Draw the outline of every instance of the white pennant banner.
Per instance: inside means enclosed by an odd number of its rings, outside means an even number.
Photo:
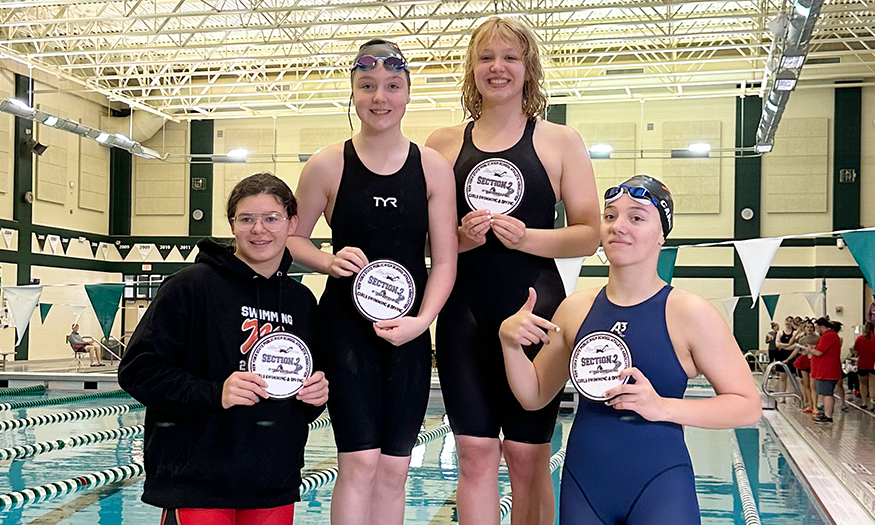
[[[774,256],[782,242],[782,238],[765,238],[740,241],[734,241],[735,248],[739,256],[747,278],[752,298],[752,308],[756,305],[760,290]]]
[[[814,314],[819,316],[818,310],[818,306],[821,302],[823,296],[821,292],[804,292],[803,295],[810,306]]]
[[[151,252],[153,248],[153,244],[136,244],[136,247],[140,255],[142,260],[145,260]]]
[[[16,341],[15,346],[19,345],[33,313],[39,302],[42,290],[42,286],[17,286],[15,287],[3,287],[4,296],[8,305],[13,324],[16,328]]]
[[[58,235],[54,235],[50,234],[46,238],[49,244],[53,254],[57,254],[57,251],[60,244],[60,238]]]
[[[729,318],[733,320],[733,314],[739,300],[739,297],[728,297],[719,299],[723,307],[727,313]]]
[[[7,248],[11,248],[11,244],[15,233],[15,230],[10,229],[6,228],[2,228],[2,235],[4,239]]]
[[[603,248],[599,247],[596,253],[602,264],[605,264],[608,260],[606,255],[604,252]]]
[[[101,251],[104,261],[105,259],[106,261],[108,252],[109,246],[108,244],[101,242],[99,244],[100,253]]]
[[[574,257],[572,258],[556,258],[555,262],[565,289],[566,297],[575,292],[580,272],[584,257]]]
[[[82,306],[76,305],[78,306],[71,306],[72,311],[73,315],[73,319],[72,324],[78,324],[81,317],[87,306]]]

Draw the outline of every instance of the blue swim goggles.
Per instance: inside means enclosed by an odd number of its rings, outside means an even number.
[[[376,57],[372,55],[363,55],[358,57],[351,70],[359,69],[367,71],[375,68],[380,60],[384,68],[389,71],[397,73],[403,71],[409,71],[407,62],[402,56],[393,55],[382,57]]]
[[[622,183],[621,185],[608,188],[604,195],[605,205],[616,200],[626,191],[632,199],[642,204],[652,204],[659,209],[659,203],[652,195],[650,191],[646,188],[641,186],[630,186]]]

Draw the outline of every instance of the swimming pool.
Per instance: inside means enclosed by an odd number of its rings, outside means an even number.
[[[693,460],[703,525],[743,525],[741,504],[730,458],[730,434],[735,432],[763,525],[817,525],[829,523],[799,480],[778,441],[764,422],[755,427],[730,431],[686,430],[686,438]],[[139,477],[116,484],[78,492],[0,512],[3,525],[24,525],[38,520],[40,524],[88,525],[125,525],[158,523],[160,511],[139,501],[143,479]],[[0,462],[0,495],[142,460],[142,436],[120,438],[74,448],[53,451],[27,458]],[[452,433],[415,448],[407,488],[406,524],[442,524],[455,522],[455,491],[457,468]],[[0,432],[0,449],[67,438],[72,435],[83,434],[144,423],[145,411],[131,411],[122,414],[9,430]],[[307,466],[304,475],[336,466],[336,453],[330,427],[311,431],[306,453]],[[330,497],[333,484],[329,483],[305,495],[296,510],[295,525],[327,524],[329,520]],[[130,398],[88,400],[69,405],[39,407],[0,412],[0,421],[131,403]],[[567,437],[573,414],[561,414],[553,440],[553,451],[559,450]],[[442,425],[443,411],[439,399],[432,399],[424,426],[427,430]],[[501,494],[507,494],[511,489],[503,466],[499,476]],[[0,402],[41,399],[37,396],[13,396]],[[557,489],[561,468],[552,475]],[[63,394],[48,394],[45,399]]]

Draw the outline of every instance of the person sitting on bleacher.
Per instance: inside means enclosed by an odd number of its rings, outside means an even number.
[[[75,353],[76,352],[86,351],[89,353],[90,361],[90,366],[94,367],[99,366],[106,366],[102,362],[98,344],[90,337],[83,337],[78,333],[79,325],[75,323],[72,326],[72,331],[69,337],[69,342]]]

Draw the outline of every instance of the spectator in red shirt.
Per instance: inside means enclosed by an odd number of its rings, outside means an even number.
[[[873,330],[873,322],[867,322],[864,330],[864,334],[858,337],[854,344],[854,350],[858,357],[857,366],[857,372],[860,379],[860,386],[862,407],[865,409],[871,408],[875,409],[875,401],[870,405],[871,396],[875,397],[875,340],[872,336]]]
[[[841,380],[841,341],[837,332],[841,330],[842,322],[833,322],[825,318],[819,318],[815,323],[818,332],[821,336],[815,348],[811,349],[811,377],[817,381],[817,389],[818,401],[822,398],[824,410],[814,418],[814,422],[825,423],[831,423],[835,401],[833,397],[833,392],[837,383]]]

